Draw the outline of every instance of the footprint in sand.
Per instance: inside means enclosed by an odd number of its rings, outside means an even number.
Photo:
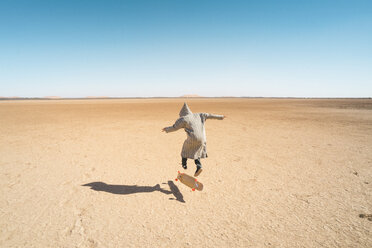
[[[98,247],[98,243],[93,238],[89,237],[87,237],[87,235],[85,227],[85,221],[87,210],[84,208],[80,209],[76,209],[74,214],[75,216],[75,221],[66,231],[66,235],[70,238],[76,243],[77,241],[79,247],[88,247],[93,248]]]
[[[98,247],[98,243],[94,240],[90,238],[88,240],[88,244],[90,248],[94,248]]]

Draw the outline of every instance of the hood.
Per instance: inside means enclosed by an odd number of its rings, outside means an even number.
[[[185,102],[179,114],[180,117],[186,116],[187,115],[192,114],[192,113],[190,109],[186,103]]]

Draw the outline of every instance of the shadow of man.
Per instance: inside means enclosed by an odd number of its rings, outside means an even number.
[[[168,185],[170,186],[171,191],[167,190],[161,188],[159,184],[157,184],[154,186],[149,186],[127,185],[117,185],[107,184],[103,182],[94,182],[82,185],[83,186],[88,186],[93,190],[98,191],[102,191],[114,194],[120,194],[125,195],[139,193],[148,193],[158,191],[165,194],[170,195],[168,194],[173,194],[176,199],[175,200],[177,200],[184,203],[183,197],[178,188],[172,181],[168,181]],[[170,200],[174,200],[174,199],[175,198],[170,198]]]

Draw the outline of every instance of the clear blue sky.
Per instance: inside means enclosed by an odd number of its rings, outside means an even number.
[[[185,94],[198,94],[204,96],[349,97],[372,97],[372,1],[354,0],[325,0],[261,1],[175,0],[88,1],[18,0],[0,0],[0,96],[42,97],[47,96],[79,97],[92,96],[179,96]]]

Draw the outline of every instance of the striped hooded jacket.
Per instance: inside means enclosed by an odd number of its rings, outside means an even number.
[[[225,117],[222,115],[217,115],[206,113],[192,113],[187,104],[185,102],[179,114],[180,118],[176,120],[175,124],[172,126],[164,128],[167,133],[179,130],[179,129],[183,128],[187,134],[187,138],[184,142],[182,149],[181,156],[184,158],[196,159],[203,158],[207,157],[206,141],[205,124],[206,119],[217,119],[221,120]]]

